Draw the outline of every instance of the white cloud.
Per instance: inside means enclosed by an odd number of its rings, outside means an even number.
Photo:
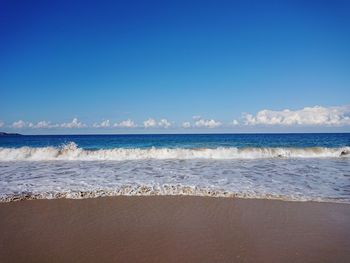
[[[149,119],[144,121],[143,124],[145,128],[147,128],[156,127],[157,125],[157,124],[156,120],[155,120],[151,118]]]
[[[306,107],[302,109],[296,110],[291,110],[287,109],[280,111],[266,110],[262,110],[258,112],[255,116],[251,114],[243,114],[243,121],[245,125],[280,125],[289,126],[293,125],[318,126],[339,126],[350,125],[350,105],[345,106],[327,107],[318,106],[310,107]]]
[[[110,121],[108,120],[104,120],[100,123],[94,123],[93,126],[95,128],[106,128],[110,127]]]
[[[60,126],[63,128],[81,128],[86,127],[86,124],[85,124],[81,122],[76,118],[74,118],[71,122],[67,123],[62,123]]]
[[[183,122],[181,126],[183,127],[181,128],[190,128],[191,127],[191,123],[189,122]]]
[[[13,127],[11,128],[21,129],[19,128],[23,128],[27,125],[26,124],[23,120],[19,120],[14,122],[13,122],[11,126]]]
[[[343,126],[350,126],[350,105],[343,106],[326,107],[320,106],[307,107],[295,110],[286,109],[278,111],[266,109],[259,111],[255,114],[246,113],[242,115],[242,118],[231,121],[228,125],[239,126],[243,125],[252,126],[258,125],[273,126],[329,126],[327,127],[334,126],[338,127]],[[163,128],[165,129],[171,127],[174,123],[164,118],[159,120],[151,118],[144,121],[142,125],[138,126],[133,120],[129,119],[118,122],[113,125],[109,120],[104,120],[99,123],[94,123],[93,125],[89,126],[78,120],[78,118],[73,118],[71,122],[58,124],[43,120],[36,123],[30,122],[26,122],[22,120],[15,121],[7,126],[17,129],[28,128],[36,129],[63,128],[81,128],[85,127],[106,128],[110,127],[129,128],[141,127],[148,128]],[[216,128],[224,125],[220,122],[213,119],[204,119],[199,116],[193,116],[191,121],[184,121],[179,127],[186,129],[187,128]],[[5,123],[0,120],[0,127],[4,127]]]
[[[201,116],[199,115],[196,115],[192,116],[193,121],[194,120],[198,120],[201,119]]]
[[[129,119],[127,120],[122,121],[118,123],[116,123],[115,122],[114,127],[127,128],[134,128],[138,126],[131,120]]]
[[[161,119],[158,123],[155,119],[149,118],[149,119],[143,122],[144,127],[147,128],[168,128],[172,125],[171,124],[167,119]]]
[[[4,122],[0,121],[0,127],[3,127],[4,126]]]
[[[40,129],[50,128],[54,128],[60,126],[57,124],[53,124],[49,121],[39,121],[39,122],[35,124],[34,125],[31,121],[28,125],[29,128]]]
[[[213,119],[208,120],[202,119],[200,119],[196,121],[195,124],[196,127],[205,128],[215,128],[221,126],[222,124],[221,122],[213,120]]]
[[[171,124],[167,119],[162,119],[158,122],[158,126],[162,128],[168,128],[172,125]]]
[[[236,125],[234,126],[239,125],[239,122],[237,120],[233,120],[232,123],[232,125]]]

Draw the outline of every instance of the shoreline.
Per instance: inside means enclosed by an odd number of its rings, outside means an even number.
[[[294,196],[273,194],[266,194],[232,192],[231,191],[218,188],[173,184],[153,185],[131,184],[126,184],[113,189],[99,189],[87,191],[79,190],[56,192],[57,191],[37,193],[33,192],[26,192],[15,194],[6,194],[0,195],[0,203],[7,203],[30,200],[57,200],[61,199],[78,200],[99,198],[128,197],[198,197],[221,198],[237,199],[260,200],[270,200],[290,202],[314,202],[321,203],[350,204],[348,199],[317,197]]]
[[[27,194],[11,195],[0,197],[0,204],[26,201],[43,200],[79,200],[105,198],[130,197],[131,198],[136,197],[140,198],[155,197],[167,197],[180,198],[184,197],[203,198],[234,199],[253,200],[279,201],[284,202],[316,203],[343,204],[350,205],[348,201],[340,199],[327,199],[317,198],[309,199],[291,198],[288,196],[279,196],[269,195],[258,197],[260,196],[249,196],[249,194],[239,194],[231,192],[212,189],[199,189],[203,194],[193,193],[181,193],[167,194],[155,192],[137,193],[127,194],[129,193],[116,193],[113,191],[109,192],[103,191],[81,191],[71,192],[35,194]],[[185,189],[191,187],[183,187]]]
[[[350,204],[318,202],[303,202],[257,199],[223,198],[184,196],[119,196],[82,199],[27,200],[20,202],[0,203],[0,262],[7,262],[116,262],[230,262],[234,261],[239,262],[348,262],[350,258]]]

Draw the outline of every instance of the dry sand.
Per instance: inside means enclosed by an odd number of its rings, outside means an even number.
[[[161,197],[113,197],[79,200],[42,200],[24,201],[0,204],[0,262],[175,262],[329,262],[350,262],[350,205],[312,202],[295,202],[222,198],[188,197]]]

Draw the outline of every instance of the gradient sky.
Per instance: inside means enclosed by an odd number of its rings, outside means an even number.
[[[153,118],[157,122],[163,118],[170,122],[172,131],[181,130],[182,122],[189,122],[192,127],[197,120],[221,122],[212,131],[323,131],[350,131],[347,119],[350,115],[349,107],[341,110],[343,121],[339,124],[295,125],[265,125],[263,129],[259,126],[241,120],[244,112],[254,115],[265,109],[280,111],[284,109],[297,110],[318,105],[328,109],[332,106],[342,107],[350,104],[350,1],[134,1],[22,1],[0,0],[0,120],[2,124],[0,130],[13,131],[17,130],[29,133],[44,133],[127,132],[131,129],[92,128],[93,124],[107,119],[112,123],[130,119],[139,125],[138,132],[157,132],[156,126],[146,130],[140,127],[146,119]],[[29,122],[36,123],[40,121],[59,123],[60,128],[36,129],[27,127]],[[70,131],[62,131],[62,123],[70,123],[74,117],[87,126],[79,129],[73,125]],[[20,120],[26,123],[21,129],[14,128],[13,123]],[[240,121],[239,125],[228,127],[233,120]],[[197,132],[208,127],[198,125]]]

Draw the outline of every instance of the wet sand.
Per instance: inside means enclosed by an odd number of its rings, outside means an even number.
[[[182,196],[174,197],[112,197],[78,200],[31,200],[0,204],[0,262],[184,262],[350,262],[350,205],[312,202],[295,202],[225,198],[187,197]]]

